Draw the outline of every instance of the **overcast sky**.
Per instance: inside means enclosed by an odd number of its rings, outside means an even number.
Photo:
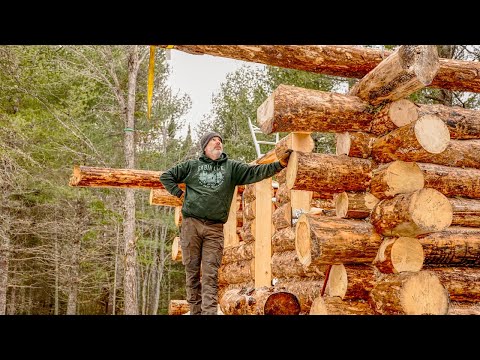
[[[208,114],[212,107],[212,97],[213,93],[218,93],[221,83],[225,82],[227,74],[236,70],[243,65],[254,68],[263,68],[265,65],[226,58],[207,55],[195,55],[172,49],[170,53],[170,60],[168,60],[172,70],[170,75],[169,82],[174,92],[179,91],[189,94],[192,100],[192,106],[190,111],[185,117],[185,121],[191,122],[192,132],[202,118],[204,114]],[[181,135],[186,135],[187,127],[185,126],[185,132]],[[192,136],[196,137],[195,132]]]

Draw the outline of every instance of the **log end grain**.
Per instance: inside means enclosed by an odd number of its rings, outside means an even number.
[[[417,120],[414,128],[416,137],[421,146],[429,153],[438,154],[444,151],[450,143],[450,133],[445,123],[439,118],[433,115],[426,115]]]
[[[301,309],[300,303],[298,299],[293,293],[280,291],[274,293],[268,297],[265,303],[264,308],[264,315],[297,315],[300,313]]]

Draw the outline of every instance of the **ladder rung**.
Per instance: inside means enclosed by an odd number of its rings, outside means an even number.
[[[263,144],[276,145],[276,144],[275,142],[267,141],[257,141],[258,144]]]

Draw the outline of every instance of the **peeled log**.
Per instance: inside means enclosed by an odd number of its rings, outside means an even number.
[[[419,104],[418,113],[421,117],[426,114],[437,116],[444,121],[449,130],[451,139],[480,139],[480,111],[476,109],[467,109],[457,106],[448,106],[436,104]]]
[[[422,189],[425,185],[424,174],[419,165],[413,162],[406,162],[398,160],[385,164],[381,164],[372,170],[372,178],[370,186],[370,193],[379,199],[390,198],[398,194],[411,192]]]
[[[74,166],[73,174],[69,181],[69,186],[90,187],[104,187],[127,188],[156,189],[164,189],[163,185],[160,181],[160,175],[164,172],[160,171],[156,171],[129,169],[106,168],[83,166]],[[185,189],[185,185],[183,184],[178,185],[183,189]]]
[[[225,264],[238,261],[250,260],[254,258],[254,242],[248,243],[242,242],[238,245],[225,247],[223,251],[222,264]]]
[[[245,189],[242,195],[243,197],[243,201],[246,203],[252,202],[256,199],[255,190],[255,184],[250,184],[245,186]]]
[[[430,85],[436,74],[439,69],[439,61],[437,49],[435,45],[402,45],[379,64],[371,71],[355,84],[355,86],[350,90],[349,94],[360,98],[373,105],[377,105],[383,102],[393,101],[401,99],[410,95],[414,92]]]
[[[149,204],[152,205],[169,206],[173,207],[182,206],[183,204],[183,200],[182,200],[176,196],[172,195],[165,189],[153,189],[150,191]]]
[[[247,243],[254,242],[255,240],[254,233],[255,235],[255,221],[248,221],[244,222],[240,231],[242,240]]]
[[[282,183],[277,190],[275,196],[277,204],[277,207],[279,207],[290,201],[290,191],[287,187],[286,183]]]
[[[243,208],[243,214],[245,221],[252,221],[254,220],[256,215],[255,216],[256,210],[255,212],[256,206],[256,201],[253,201],[246,203],[244,207]]]
[[[208,54],[276,66],[335,76],[355,78],[361,78],[371,71],[386,57],[390,55],[393,51],[345,45],[214,45],[175,45],[175,49],[195,54]],[[480,92],[480,63],[476,61],[460,60],[445,58],[439,58],[440,67],[430,86],[438,88],[457,91]],[[168,45],[160,45],[164,48]]]
[[[272,253],[278,252],[282,252],[290,250],[295,250],[295,233],[293,227],[287,227],[278,231],[275,231],[272,237]]]
[[[339,297],[332,297],[328,296],[324,297],[318,296],[312,304],[309,315],[373,315],[375,314],[369,303],[365,301],[343,300]]]
[[[389,274],[392,273],[398,273],[408,271],[413,272],[422,270],[424,259],[424,254],[422,245],[416,238],[406,237],[399,237],[397,238],[385,238],[380,247],[377,253],[377,256],[373,262],[375,266],[380,272]]]
[[[254,279],[254,259],[249,260],[243,260],[226,263],[221,265],[218,272],[218,284],[221,285],[232,284],[236,284],[249,281]]]
[[[246,288],[239,290],[234,289],[225,292],[219,302],[220,308],[225,315],[298,315],[300,312],[300,304],[296,296],[291,293],[283,291],[279,291],[275,288],[262,287],[258,288]]]
[[[446,166],[427,163],[417,163],[424,173],[425,179],[425,187],[434,188],[446,196],[452,198],[457,196],[469,198],[480,199],[480,170],[471,168],[465,168]]]
[[[290,250],[292,251],[277,252],[272,255],[271,262],[271,266],[272,276],[277,278],[288,277],[304,277],[313,278],[324,277],[325,271],[325,266],[312,265],[306,266],[302,265],[298,259],[295,250]]]
[[[480,267],[480,229],[476,228],[459,227],[452,226],[443,231],[433,233],[420,237],[419,240],[422,245],[425,257],[424,264],[428,266],[446,266],[451,267],[455,266],[472,267]]]
[[[345,155],[339,156],[316,153],[307,153],[294,151],[290,156],[287,168],[287,177],[286,181],[288,189],[316,191],[320,189],[325,193],[336,193],[346,191],[364,191],[370,186],[373,162],[368,159],[351,158]]]
[[[382,136],[395,129],[416,121],[419,118],[417,105],[406,99],[403,99],[385,104],[376,114],[371,124],[370,134],[371,133],[377,136]]]
[[[272,222],[275,228],[275,232],[285,228],[293,226],[292,225],[292,214],[291,203],[289,202],[284,204],[280,207],[275,210],[272,215]]]
[[[448,315],[480,315],[480,307],[478,303],[458,302],[452,301],[449,310]]]
[[[367,159],[371,156],[372,144],[376,141],[377,137],[371,134],[363,132],[345,132],[341,133],[336,133],[336,155],[346,155],[350,157],[354,157]]]
[[[370,292],[376,282],[376,277],[374,269],[372,265],[356,264],[349,265],[339,264],[335,264],[331,266],[325,288],[325,295],[331,297],[339,297],[344,300],[355,300],[362,299],[367,300]]]
[[[282,291],[286,291],[295,295],[298,299],[300,303],[301,309],[301,313],[306,314],[310,311],[310,308],[314,299],[320,295],[323,285],[324,279],[318,280],[307,280],[300,278],[280,278],[276,284],[275,283],[275,288]]]
[[[371,223],[379,234],[386,236],[400,236],[413,237],[425,233],[441,231],[451,225],[453,214],[452,207],[448,199],[442,194],[436,190],[429,188],[425,188],[406,194],[399,194],[391,199],[385,199],[379,202],[372,211],[370,218]]]
[[[387,274],[379,280],[371,291],[369,301],[371,306],[375,312],[384,315],[447,315],[449,306],[449,297],[448,292],[442,284],[437,276],[431,271],[422,270],[417,272],[404,272],[396,274]]]
[[[381,237],[375,232],[373,227],[370,223],[358,220],[339,219],[326,217],[320,217],[316,215],[302,214],[297,222],[295,230],[295,246],[297,255],[301,263],[306,266],[312,264],[323,265],[327,265],[339,263],[349,264],[354,263],[371,263],[376,256],[377,250],[381,243]]]
[[[303,88],[287,85],[279,85],[257,110],[257,123],[263,133],[268,134],[279,132],[334,132],[357,131],[368,131],[373,117],[368,110],[369,105],[357,97]]]
[[[336,216],[340,218],[362,219],[367,218],[370,214],[375,205],[380,201],[380,200],[370,193],[362,192],[360,193],[344,192],[342,193],[336,194],[335,202],[335,206]]]
[[[480,271],[475,268],[468,268],[454,267],[450,268],[444,267],[439,268],[429,268],[429,270],[435,273],[439,278],[441,282],[448,292],[451,300],[463,302],[471,302],[475,303],[480,301]]]
[[[189,305],[187,301],[185,300],[170,300],[168,311],[168,315],[183,315],[190,311]]]
[[[385,163],[396,160],[411,161],[425,161],[422,159],[429,159],[443,152],[448,146],[450,141],[450,137],[448,129],[441,119],[431,115],[425,115],[414,122],[392,131],[386,135],[379,138],[375,141],[372,147],[372,158],[376,161]]]
[[[182,250],[180,244],[180,237],[175,237],[172,244],[172,260],[175,261],[182,261]]]
[[[453,214],[452,225],[461,226],[480,227],[480,200],[473,199],[459,198],[449,198],[450,203],[452,204]]]

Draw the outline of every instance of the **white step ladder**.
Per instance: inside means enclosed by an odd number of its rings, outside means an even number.
[[[248,123],[254,143],[256,152],[257,154],[257,158],[261,158],[264,154],[262,154],[260,148],[260,144],[275,145],[278,143],[279,139],[279,133],[275,133],[275,142],[271,141],[267,141],[257,140],[256,135],[257,134],[263,134],[263,133],[260,128],[252,124],[252,123],[249,117],[248,119]]]

